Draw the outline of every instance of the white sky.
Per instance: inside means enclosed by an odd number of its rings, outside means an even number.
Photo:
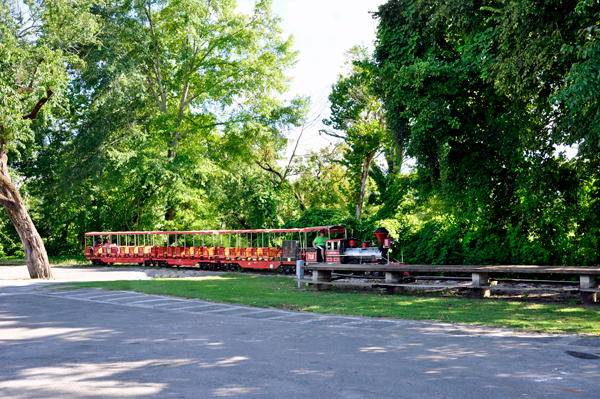
[[[289,72],[293,79],[288,99],[298,95],[310,95],[314,105],[313,114],[318,113],[325,103],[323,112],[328,112],[329,106],[327,100],[331,87],[341,72],[345,60],[344,53],[353,46],[361,44],[371,47],[376,33],[377,23],[369,12],[377,11],[379,5],[384,4],[387,0],[273,0],[273,12],[283,19],[281,26],[286,36],[294,35],[295,49],[299,51],[298,62],[295,68]],[[318,126],[312,126],[303,133],[298,152],[301,154],[312,148],[316,150],[328,144],[330,139],[318,135]],[[255,0],[238,0],[238,7],[244,12],[251,13]],[[290,136],[290,154],[300,131]]]

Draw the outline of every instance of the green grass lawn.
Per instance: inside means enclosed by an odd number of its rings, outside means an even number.
[[[63,256],[49,257],[49,261],[51,266],[86,266],[91,265],[90,261],[86,259],[84,255],[69,255]],[[0,260],[0,266],[25,266],[25,258],[5,258]]]
[[[186,279],[176,279],[80,283],[70,285],[66,288],[99,287],[112,290],[124,290],[188,298],[195,298],[215,302],[239,304],[265,308],[285,309],[318,313],[435,321],[512,328],[524,331],[554,333],[600,334],[600,307],[582,307],[571,304],[559,305],[526,303],[496,299],[479,300],[406,293],[390,296],[372,291],[334,288],[328,291],[316,291],[297,288],[297,283],[289,278],[277,276],[261,276],[238,274],[226,274],[220,276]]]

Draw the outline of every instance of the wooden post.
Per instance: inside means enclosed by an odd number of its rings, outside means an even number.
[[[314,270],[312,271],[313,275],[313,281],[327,281],[327,282],[331,281],[331,270]],[[330,289],[330,285],[320,284],[314,284],[315,289],[318,291],[329,289]]]
[[[489,287],[490,285],[489,277],[489,273],[485,272],[486,273],[472,273],[472,287]],[[476,298],[490,297],[490,290],[483,288],[473,288],[473,297]]]
[[[596,280],[596,275],[580,275],[580,289],[597,288],[598,284]],[[593,303],[597,302],[597,293],[581,292],[581,299],[583,303]]]
[[[393,284],[402,283],[404,278],[404,272],[385,272],[385,282],[389,284]],[[387,294],[390,295],[403,291],[404,287],[386,287]]]
[[[304,279],[304,260],[297,260],[296,263],[296,273],[297,279],[302,280]],[[299,281],[298,284],[298,288],[303,288],[304,284],[304,283]]]

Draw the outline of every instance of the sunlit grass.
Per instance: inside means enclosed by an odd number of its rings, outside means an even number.
[[[68,286],[72,288],[99,287],[112,290],[125,290],[187,298],[193,298],[215,302],[247,305],[255,307],[285,309],[317,313],[434,321],[512,328],[525,331],[555,333],[600,334],[600,308],[577,307],[571,304],[560,305],[550,304],[533,304],[495,299],[476,300],[472,299],[424,296],[409,293],[390,296],[372,291],[334,288],[328,291],[315,291],[298,288],[293,279],[277,276],[257,276],[238,274],[184,279],[172,279],[79,283]]]

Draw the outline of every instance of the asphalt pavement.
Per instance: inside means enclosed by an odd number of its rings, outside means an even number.
[[[54,291],[51,286],[15,285],[4,280],[0,294],[0,398],[196,398],[234,397],[243,398],[440,398],[600,398],[600,338],[565,335],[521,334],[509,330],[428,322],[323,315],[213,303],[137,293],[98,290]]]

